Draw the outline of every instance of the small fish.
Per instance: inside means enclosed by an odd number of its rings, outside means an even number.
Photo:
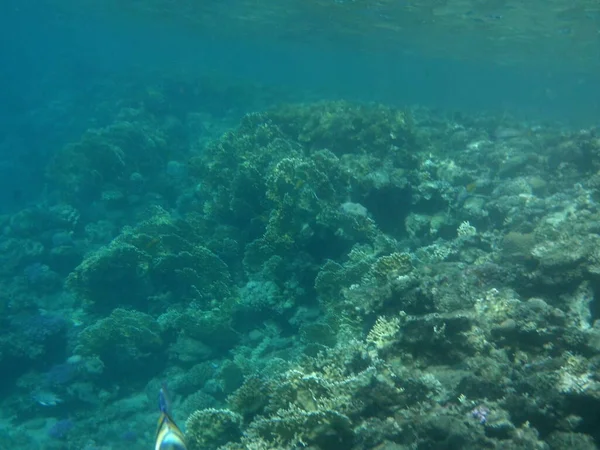
[[[170,414],[170,403],[166,387],[164,383],[159,392],[159,404],[160,416],[158,422],[156,437],[155,450],[187,450],[185,443],[184,436],[182,432],[175,423]]]
[[[535,136],[537,130],[535,127],[517,128],[498,127],[493,131],[492,136],[496,141],[510,141],[516,139],[524,139],[531,138]]]
[[[460,187],[456,195],[455,202],[458,207],[461,207],[464,203],[469,197],[472,197],[472,192],[470,192],[467,188],[463,186],[464,187]]]
[[[159,237],[154,237],[154,238],[147,242],[145,245],[146,250],[149,250],[154,248],[157,244],[161,242],[161,238]]]
[[[40,405],[47,407],[56,406],[61,403],[62,403],[62,399],[52,392],[48,391],[36,391],[32,396],[33,400]]]
[[[515,129],[517,128],[497,127],[493,133],[493,137],[497,140],[508,140],[521,137],[527,134],[527,130]]]
[[[468,193],[473,193],[477,188],[477,182],[475,181],[476,182],[472,182],[466,185],[465,188]]]

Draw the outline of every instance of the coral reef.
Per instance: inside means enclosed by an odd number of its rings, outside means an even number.
[[[175,418],[187,418],[185,429],[190,449],[219,448],[223,450],[309,448],[326,450],[388,448],[595,448],[598,444],[600,326],[597,301],[600,269],[599,232],[600,147],[597,129],[575,131],[541,125],[529,133],[506,117],[456,115],[452,117],[421,109],[407,110],[341,101],[286,105],[243,116],[238,126],[211,140],[187,128],[205,120],[197,114],[182,122],[179,100],[169,103],[166,91],[149,87],[139,109],[122,109],[111,125],[86,132],[80,140],[59,150],[47,170],[53,195],[39,205],[2,218],[0,292],[0,358],[8,383],[16,386],[2,405],[17,418],[64,448],[92,448],[96,439],[115,435],[118,423],[132,424],[113,441],[115,450],[137,445],[153,426],[156,393],[164,380],[171,391]],[[5,441],[14,446],[30,444],[10,434]]]

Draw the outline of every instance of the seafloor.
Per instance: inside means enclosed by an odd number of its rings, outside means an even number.
[[[600,310],[596,296],[600,285],[600,133],[595,129],[571,129],[558,123],[525,123],[508,117],[443,113],[415,107],[401,110],[381,105],[338,101],[282,105],[246,115],[235,125],[205,113],[178,110],[166,93],[154,89],[133,106],[114,105],[114,121],[105,127],[91,128],[56,153],[46,167],[47,188],[36,204],[1,216],[0,304],[2,388],[0,435],[3,449],[131,450],[153,448],[159,386],[165,381],[171,391],[174,417],[186,431],[189,450],[212,449],[422,449],[596,449],[600,440]]]

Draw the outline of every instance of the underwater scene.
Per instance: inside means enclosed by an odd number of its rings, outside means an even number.
[[[0,450],[482,450],[590,450],[600,448],[600,3],[584,0],[206,0],[2,0],[0,16]]]

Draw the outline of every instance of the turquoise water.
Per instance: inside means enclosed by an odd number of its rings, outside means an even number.
[[[171,419],[185,432],[188,449],[344,449],[597,448],[600,404],[600,330],[597,320],[600,161],[599,10],[593,3],[445,2],[288,1],[275,4],[230,0],[219,2],[72,2],[65,0],[6,2],[0,8],[0,259],[0,364],[4,378],[0,390],[0,448],[113,450],[154,448],[160,386],[169,390]]]

